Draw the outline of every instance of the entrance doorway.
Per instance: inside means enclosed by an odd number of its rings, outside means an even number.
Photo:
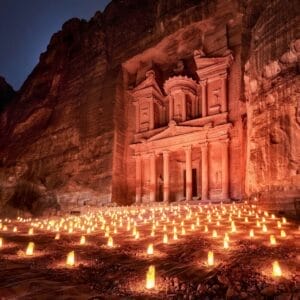
[[[197,170],[198,169],[194,168],[192,170],[192,197],[197,197]],[[184,170],[183,173],[183,194],[185,198],[186,196],[186,170]]]

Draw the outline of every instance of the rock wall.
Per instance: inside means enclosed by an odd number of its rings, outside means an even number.
[[[55,195],[62,208],[70,208],[86,204],[98,204],[112,201],[127,204],[133,201],[134,193],[135,170],[129,147],[134,131],[134,118],[132,114],[131,97],[126,91],[144,79],[145,73],[150,68],[159,68],[162,82],[181,58],[188,64],[195,49],[202,48],[210,56],[223,55],[228,48],[233,52],[234,58],[229,80],[229,119],[233,125],[230,148],[232,154],[230,158],[231,197],[235,199],[260,195],[265,202],[271,190],[287,188],[280,194],[292,197],[299,195],[299,135],[298,92],[299,80],[299,43],[297,39],[296,24],[299,20],[296,1],[273,0],[269,1],[216,0],[144,0],[112,0],[103,13],[97,12],[90,21],[71,19],[63,25],[62,30],[54,34],[45,53],[41,54],[39,62],[18,93],[0,116],[0,197],[2,206],[13,197],[17,186],[26,183],[38,190],[47,198]]]
[[[275,0],[268,1],[260,13],[252,28],[250,44],[249,55],[244,67],[245,96],[247,101],[247,168],[245,185],[248,196],[253,196],[269,207],[294,211],[297,199],[300,195],[300,153],[299,90],[300,83],[299,68],[300,49],[299,14],[299,3],[295,1],[285,1]]]

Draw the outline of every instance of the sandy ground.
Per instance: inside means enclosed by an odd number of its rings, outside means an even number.
[[[258,209],[243,204],[234,206],[228,205],[203,206],[195,205],[183,205],[170,207],[134,208],[113,208],[88,215],[61,220],[57,218],[36,220],[1,220],[0,236],[3,240],[3,245],[0,249],[0,299],[162,299],[299,299],[299,269],[300,263],[299,239],[300,231],[297,225],[288,219],[286,225],[281,218],[268,216]],[[155,289],[145,289],[147,270],[150,265],[154,265],[156,269]],[[272,264],[276,259],[279,263],[282,271],[282,277],[273,277],[272,272]],[[66,267],[67,252],[75,251],[75,267]],[[34,256],[26,256],[25,251],[29,241],[35,242]],[[112,249],[107,246],[108,237],[104,237],[108,226],[115,245]],[[207,266],[208,250],[214,251],[215,265]],[[154,244],[154,255],[150,256],[146,253],[149,242]],[[223,249],[224,236],[227,231],[229,238],[229,249]],[[270,245],[270,235],[274,235],[277,241],[276,245]],[[86,244],[80,246],[79,242],[82,235],[86,236]],[[141,237],[136,240],[133,234],[134,226]],[[163,243],[164,232],[169,236],[168,244]],[[60,240],[54,239],[59,224]],[[173,240],[174,225],[179,239]],[[248,237],[250,229],[254,230],[255,238]],[[28,235],[29,227],[34,227],[34,235]],[[150,235],[154,224],[156,224],[154,237]],[[280,236],[281,229],[288,235],[284,238]],[[212,237],[213,229],[217,231],[218,237]],[[232,220],[236,228],[236,232],[232,232]],[[262,227],[265,223],[268,232],[263,232]],[[88,234],[86,230],[94,227],[94,231]],[[18,232],[13,232],[13,227],[17,226]],[[74,233],[68,233],[70,226]],[[182,235],[182,227],[187,232]],[[282,228],[277,228],[280,221]],[[247,224],[244,217],[248,218]]]

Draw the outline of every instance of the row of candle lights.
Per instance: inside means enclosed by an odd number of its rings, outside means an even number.
[[[184,223],[184,219],[188,221],[193,220],[193,213],[197,222],[190,224],[190,231],[198,230],[200,226],[200,220],[199,215],[204,214],[202,207],[198,206],[198,212],[194,212],[189,206],[182,207],[153,207],[146,209],[126,209],[122,212],[115,210],[102,211],[100,214],[89,214],[82,217],[68,218],[62,218],[59,220],[35,220],[19,218],[18,222],[29,223],[33,226],[28,229],[28,235],[34,235],[34,227],[51,231],[56,231],[55,240],[60,239],[60,228],[72,235],[75,230],[84,231],[88,234],[97,230],[100,222],[101,228],[104,232],[104,236],[107,237],[107,247],[112,249],[115,245],[111,233],[118,234],[117,227],[123,228],[123,223],[127,221],[126,231],[132,231],[132,235],[136,240],[140,238],[140,233],[137,228],[138,223],[146,224],[152,222],[150,236],[155,237],[155,231],[160,225],[156,213],[160,213],[160,221],[173,225],[173,240],[178,240],[178,235],[176,223],[176,219],[181,227],[181,235],[186,235],[186,228]],[[277,228],[280,229],[280,237],[285,238],[287,233],[282,229],[282,225],[287,223],[285,218],[279,220],[273,215],[269,216],[268,212],[264,212],[262,217],[262,212],[253,206],[249,209],[242,206],[242,209],[238,209],[235,205],[231,205],[229,211],[228,222],[230,223],[231,233],[237,233],[237,227],[233,218],[239,221],[244,214],[244,223],[250,223],[249,218],[255,218],[256,227],[262,227],[262,233],[268,232],[267,221],[277,219]],[[221,205],[220,211],[217,207],[205,206],[207,224],[204,225],[204,233],[208,232],[208,224],[212,224],[213,219],[216,219],[216,226],[221,226],[220,221],[227,215],[228,211],[226,207]],[[146,288],[153,288],[155,285],[155,268],[152,264],[147,272],[146,281]],[[75,266],[75,252],[71,251],[67,256],[66,263],[67,266]],[[282,275],[278,260],[273,263],[273,276],[277,277]],[[214,266],[214,252],[209,250],[207,260],[207,266]],[[168,244],[169,240],[166,223],[162,228],[163,234],[163,243]],[[26,252],[27,257],[34,255],[34,243],[30,242],[27,247]],[[229,248],[229,236],[227,232],[224,235],[223,246],[224,250]],[[154,255],[154,250],[153,243],[149,243],[146,251],[147,255]],[[273,233],[270,237],[270,245],[276,245],[276,239]],[[0,220],[0,229],[7,231],[9,227]],[[212,238],[217,238],[220,236],[215,228],[212,232]],[[80,245],[84,245],[87,241],[83,234],[80,239]],[[249,235],[250,238],[254,238],[254,230],[250,228]],[[143,215],[150,212],[150,216],[146,219]],[[18,232],[18,228],[14,225],[13,232]],[[3,244],[3,239],[0,237],[0,248]],[[109,227],[107,217],[112,220]],[[9,223],[12,221],[6,218],[5,222]],[[184,218],[182,215],[182,211],[186,213]],[[111,232],[110,225],[113,226],[113,231]],[[174,218],[171,223],[170,216]]]

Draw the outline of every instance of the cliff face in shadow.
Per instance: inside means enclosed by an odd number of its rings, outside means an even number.
[[[2,204],[10,201],[19,183],[25,181],[34,186],[46,198],[54,194],[62,207],[112,201],[124,204],[133,202],[132,188],[134,181],[134,172],[128,148],[133,134],[133,117],[130,113],[130,100],[126,92],[131,86],[141,81],[149,68],[158,68],[164,78],[172,66],[182,59],[189,60],[195,50],[201,48],[211,57],[223,55],[229,48],[233,52],[234,58],[230,81],[229,120],[235,124],[231,144],[232,156],[240,158],[231,160],[231,196],[237,199],[257,194],[265,189],[273,179],[260,174],[262,166],[271,167],[272,153],[283,153],[287,151],[288,162],[277,161],[282,171],[271,173],[277,183],[293,164],[294,175],[290,182],[293,187],[299,165],[299,148],[288,146],[296,143],[290,139],[299,140],[295,131],[298,125],[294,113],[298,105],[294,99],[285,109],[287,117],[277,117],[279,123],[289,130],[287,138],[282,137],[281,127],[276,125],[271,117],[264,123],[271,128],[268,137],[272,150],[259,154],[252,149],[262,147],[261,138],[258,146],[253,146],[252,142],[257,126],[258,118],[256,106],[266,102],[264,95],[257,92],[248,92],[255,78],[261,76],[270,59],[279,59],[296,38],[295,23],[298,17],[292,9],[278,10],[276,5],[283,5],[284,1],[271,1],[274,15],[279,15],[274,24],[280,23],[277,35],[273,32],[264,32],[268,19],[269,6],[263,1],[244,1],[144,0],[111,1],[103,13],[98,12],[90,21],[71,19],[64,24],[61,31],[54,34],[45,53],[41,54],[40,61],[23,85],[19,93],[0,116],[0,183]],[[298,78],[294,66],[279,74],[283,84],[291,84]],[[271,114],[271,108],[265,106],[263,113]],[[274,114],[280,115],[284,112],[279,106]],[[298,45],[295,41],[293,53],[298,53]],[[282,11],[289,20],[279,18]],[[277,92],[279,99],[286,103],[281,94]],[[235,173],[236,168],[240,169],[238,177]],[[274,54],[274,45],[278,45]],[[279,100],[272,100],[276,105]],[[295,92],[291,86],[291,94]]]

